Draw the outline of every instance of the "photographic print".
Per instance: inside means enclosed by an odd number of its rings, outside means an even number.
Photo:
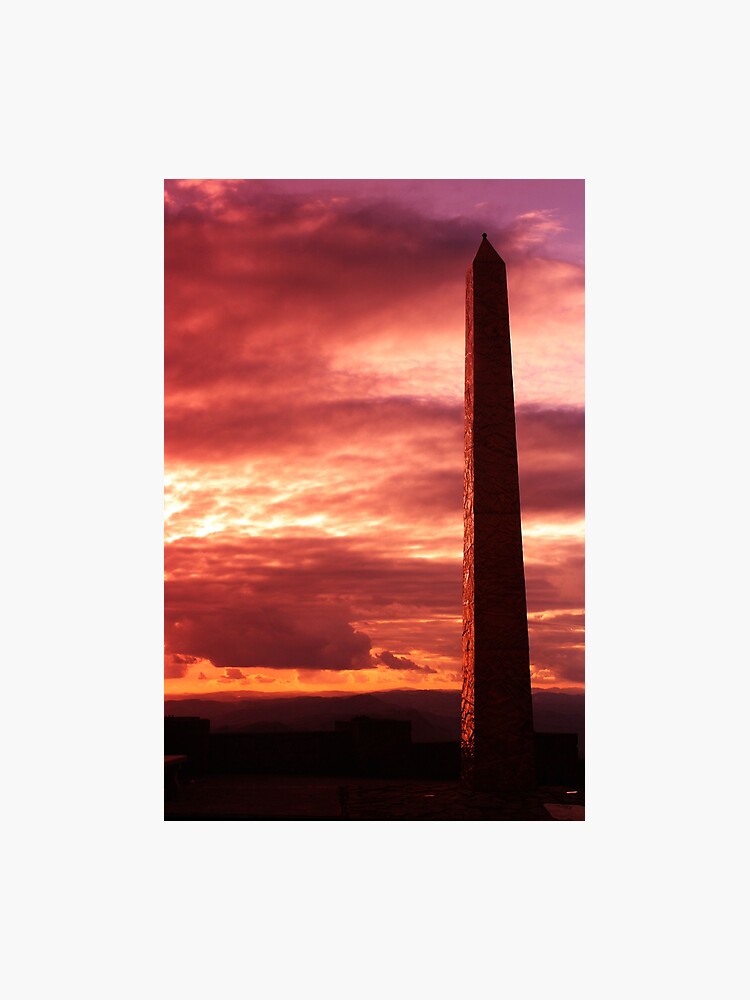
[[[169,819],[280,820],[434,819],[543,820],[584,818],[584,181],[580,180],[177,180],[165,181],[165,817]]]

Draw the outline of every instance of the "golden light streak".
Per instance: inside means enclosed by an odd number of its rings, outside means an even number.
[[[524,538],[539,539],[569,539],[582,540],[585,535],[585,523],[583,519],[567,522],[555,522],[545,521],[540,519],[528,523],[524,522],[522,530]]]

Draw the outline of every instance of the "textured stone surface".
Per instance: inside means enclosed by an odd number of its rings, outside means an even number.
[[[534,745],[527,616],[521,528],[513,384],[506,273],[504,262],[485,238],[467,274],[466,335],[463,631],[462,748],[462,780],[467,788],[495,790],[516,790],[534,786]]]

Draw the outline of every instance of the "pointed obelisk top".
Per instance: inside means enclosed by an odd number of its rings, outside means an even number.
[[[502,259],[487,238],[487,233],[482,233],[482,241],[472,263],[487,263],[499,261],[503,263]]]

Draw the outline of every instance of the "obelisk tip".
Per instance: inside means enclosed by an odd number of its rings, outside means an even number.
[[[487,233],[482,233],[482,239],[474,259],[474,263],[496,263],[502,260],[497,252],[487,237]]]

